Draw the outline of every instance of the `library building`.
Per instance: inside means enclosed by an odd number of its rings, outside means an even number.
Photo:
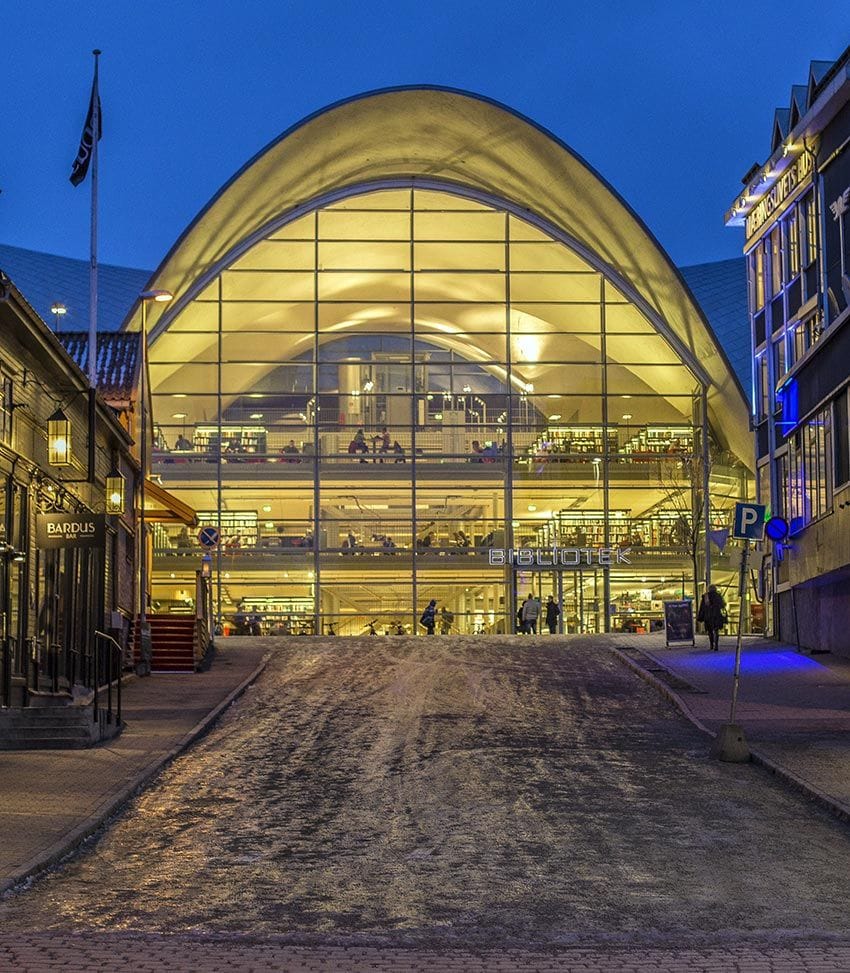
[[[186,229],[150,282],[174,299],[131,311],[124,329],[147,329],[153,426],[152,472],[220,541],[210,550],[215,614],[224,633],[307,634],[422,633],[421,612],[435,598],[438,633],[511,633],[518,606],[530,594],[559,602],[561,632],[648,631],[661,626],[663,599],[700,596],[707,579],[725,585],[735,574],[729,551],[713,540],[730,522],[733,503],[750,495],[753,468],[748,402],[723,350],[678,270],[625,200],[567,146],[526,118],[486,99],[440,88],[383,90],[332,106],[290,129],[243,167]],[[157,611],[178,610],[197,568],[198,540],[185,526],[154,525],[151,603]],[[727,589],[731,618],[737,618],[735,583]]]

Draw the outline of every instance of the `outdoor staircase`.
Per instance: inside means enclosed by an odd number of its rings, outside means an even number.
[[[150,625],[152,641],[152,663],[151,668],[153,672],[192,672],[197,669],[196,638],[196,618],[192,615],[177,615],[148,615],[147,620]],[[139,622],[137,617],[134,630],[133,647],[134,664],[139,662]]]
[[[92,705],[82,705],[31,706],[22,708],[0,710],[0,750],[65,749],[80,749],[90,747],[117,734],[121,730],[115,721],[108,723],[105,710],[99,711],[97,722],[93,717]]]

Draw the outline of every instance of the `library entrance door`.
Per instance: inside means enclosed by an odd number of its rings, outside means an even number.
[[[589,567],[585,569],[541,571],[531,571],[514,568],[514,584],[518,608],[527,595],[532,594],[541,601],[541,620],[539,631],[548,630],[545,621],[545,606],[550,594],[561,609],[557,632],[564,634],[596,634],[604,631],[604,582],[602,569]]]

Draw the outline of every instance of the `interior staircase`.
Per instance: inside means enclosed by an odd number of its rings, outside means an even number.
[[[194,615],[180,615],[163,614],[146,616],[150,625],[152,641],[152,663],[151,668],[153,672],[192,672],[196,670],[196,620]],[[135,625],[133,642],[134,650],[133,655],[135,664],[139,662],[139,621],[137,617]]]

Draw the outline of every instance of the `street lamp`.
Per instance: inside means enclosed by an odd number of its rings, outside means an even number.
[[[61,319],[68,311],[66,305],[60,302],[54,302],[51,306],[50,310],[54,317],[54,325],[55,333],[59,335]]]
[[[168,303],[173,299],[173,294],[166,290],[146,290],[139,295],[141,307],[141,339],[139,392],[140,412],[140,461],[141,469],[139,523],[139,632],[140,662],[137,670],[139,675],[149,675],[151,670],[152,649],[151,632],[146,613],[147,589],[147,551],[145,513],[145,485],[147,469],[147,307],[149,302]]]
[[[123,513],[125,505],[125,479],[117,468],[114,466],[106,478],[106,512],[112,514],[118,514]]]
[[[56,411],[48,418],[48,463],[55,466],[70,466],[72,461],[71,450],[71,423],[61,408],[57,407]]]

